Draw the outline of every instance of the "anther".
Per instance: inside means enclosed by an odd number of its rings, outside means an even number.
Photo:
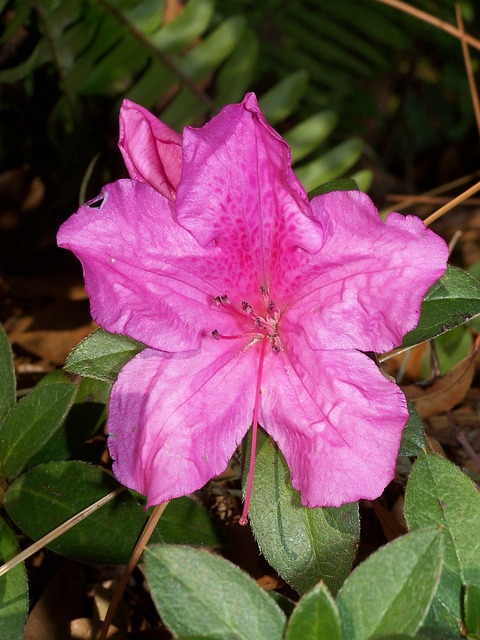
[[[220,335],[218,331],[218,329],[217,331],[216,329],[211,332],[213,337],[217,340],[221,339],[220,338]]]
[[[248,314],[252,314],[253,313],[253,309],[249,303],[245,301],[242,301],[242,309],[248,313]]]
[[[214,299],[216,306],[220,306],[222,302],[221,297],[219,296],[215,296]]]
[[[225,294],[224,294],[220,296],[220,298],[221,302],[228,305],[229,303],[230,305],[230,301],[227,295]]]

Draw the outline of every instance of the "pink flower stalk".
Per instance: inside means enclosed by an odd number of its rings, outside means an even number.
[[[126,100],[122,106],[120,146],[132,179],[106,185],[99,199],[81,207],[59,230],[58,244],[73,251],[82,262],[94,320],[107,331],[128,335],[149,346],[125,365],[112,389],[108,418],[109,444],[117,480],[147,496],[149,506],[193,492],[222,471],[251,424],[260,424],[278,444],[289,465],[292,482],[305,506],[338,506],[361,498],[376,499],[394,476],[395,461],[408,412],[403,394],[364,352],[384,352],[400,344],[403,335],[417,325],[422,297],[446,269],[447,245],[416,217],[391,213],[383,223],[368,196],[360,192],[334,192],[313,198],[311,203],[291,168],[289,147],[265,120],[252,93],[240,103],[228,106],[201,129],[186,127],[181,137],[140,107]]]

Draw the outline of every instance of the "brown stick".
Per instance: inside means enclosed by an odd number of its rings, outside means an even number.
[[[468,45],[461,12],[460,6],[456,3],[455,8],[457,24],[459,28],[461,36],[460,38],[465,65],[470,91],[473,106],[478,130],[480,134],[480,106],[478,93],[474,77]]]
[[[414,7],[401,0],[376,0],[379,2],[413,16],[420,20],[430,24],[442,30],[459,39],[461,39],[461,31],[449,23],[442,20],[428,13]],[[474,48],[480,50],[480,41],[477,39],[469,35],[465,35],[466,42]]]
[[[124,572],[116,588],[108,608],[98,640],[106,640],[108,631],[125,588],[131,575],[139,560],[160,518],[169,503],[166,502],[155,507],[147,522],[133,551],[128,563],[125,568]]]

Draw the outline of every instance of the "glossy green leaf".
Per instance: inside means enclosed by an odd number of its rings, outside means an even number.
[[[480,520],[480,496],[473,482],[462,473],[456,466],[439,456],[424,452],[414,464],[407,487],[405,499],[405,513],[409,529],[415,529],[435,525],[442,527],[444,542],[444,561],[445,567],[434,605],[433,619],[426,621],[430,628],[437,623],[451,630],[457,628],[462,616],[463,585],[470,583],[480,585],[480,538],[478,534],[478,524]]]
[[[470,638],[480,638],[480,587],[473,585],[467,585],[465,591],[464,603],[465,619],[465,625]]]
[[[19,528],[35,541],[80,511],[120,486],[112,476],[98,468],[78,461],[64,461],[40,465],[28,471],[15,481],[6,493],[5,506],[9,515]],[[128,561],[137,539],[149,515],[145,510],[142,503],[126,490],[117,497],[58,538],[48,546],[52,550],[80,561],[104,563],[124,563]],[[206,512],[187,498],[179,506],[173,500],[165,512],[165,525],[158,524],[151,540],[163,543],[162,526],[165,530],[166,536],[187,544],[219,544],[219,537]]]
[[[16,387],[15,374],[13,364],[13,356],[11,347],[3,327],[0,323],[0,409],[0,426],[7,413],[16,405]]]
[[[185,9],[172,21],[165,25],[149,38],[152,44],[165,52],[172,53],[190,44],[202,35],[209,25],[214,12],[215,0],[189,0],[185,5]]]
[[[303,96],[308,86],[309,76],[307,72],[303,70],[299,70],[292,73],[285,78],[262,96],[259,100],[259,105],[267,121],[273,126],[286,118],[292,113]]]
[[[270,565],[291,585],[300,593],[304,593],[320,580],[324,581],[335,594],[351,570],[359,535],[359,519],[357,502],[338,508],[318,508],[312,509],[301,506],[298,492],[292,488],[288,467],[281,453],[272,441],[261,431],[258,437],[254,484],[249,514],[251,526],[260,548]]]
[[[211,640],[281,640],[286,617],[273,600],[246,574],[237,567],[224,559],[205,551],[173,545],[147,547],[144,554],[147,578],[151,595],[164,623],[178,637],[207,637]]]
[[[165,543],[198,546],[220,546],[226,542],[225,533],[211,516],[208,511],[194,500],[187,497],[181,497],[170,501],[157,526],[158,532]]]
[[[363,143],[358,139],[352,138],[341,143],[325,153],[318,158],[300,167],[295,167],[295,173],[307,192],[309,192],[319,184],[331,181],[342,176],[347,171],[359,160],[363,150]]]
[[[354,179],[346,178],[344,179],[339,179],[324,183],[316,187],[308,193],[309,200],[312,200],[314,197],[325,194],[335,191],[345,191],[358,190],[358,186]]]
[[[247,28],[241,39],[232,53],[222,66],[216,76],[215,85],[215,103],[220,106],[240,102],[249,88],[255,69],[258,59],[258,41],[254,32]]]
[[[106,403],[110,394],[111,384],[106,382],[89,378],[84,378],[78,387],[78,391],[73,404],[66,418],[59,429],[55,432],[45,445],[28,461],[28,468],[36,465],[57,460],[62,460],[70,458],[83,446],[86,441],[104,425],[106,414]],[[59,369],[55,374],[63,374],[64,380],[67,376]]]
[[[440,529],[427,529],[408,534],[386,545],[358,566],[347,580],[339,593],[337,601],[340,614],[344,637],[350,640],[366,640],[374,636],[399,633],[415,634],[426,615],[440,579],[442,558],[441,546],[442,538]]]
[[[440,375],[445,375],[457,364],[463,359],[468,357],[472,353],[473,343],[473,337],[472,332],[468,330],[467,326],[462,325],[439,336],[435,340],[435,350],[440,370]]]
[[[323,583],[319,583],[302,597],[298,603],[289,621],[285,636],[285,640],[342,640],[341,625],[337,607],[330,593],[327,588]]]
[[[0,577],[0,636],[2,640],[21,640],[28,610],[28,589],[26,573],[22,563],[12,569],[6,574]],[[0,565],[9,560],[21,551],[15,534],[0,517]]]
[[[138,353],[144,349],[145,345],[126,336],[108,333],[102,329],[97,329],[80,343],[71,353],[68,358],[66,364],[67,371],[91,378],[113,383],[124,365]]]
[[[409,419],[402,433],[402,437],[399,454],[401,456],[417,456],[421,454],[423,450],[427,445],[425,437],[423,423],[413,404],[407,401],[407,403],[409,414]]]
[[[433,338],[464,323],[480,313],[480,283],[466,272],[449,265],[446,272],[428,291],[422,304],[420,320],[417,328],[407,334],[403,339],[402,347],[412,346]]]
[[[292,162],[294,163],[304,158],[323,143],[335,127],[338,121],[338,117],[336,113],[332,111],[322,111],[310,117],[287,132],[284,136],[285,141],[288,143],[291,149]]]
[[[36,387],[30,394],[23,398],[4,420],[0,433],[0,462],[1,474],[6,478],[18,475],[23,469],[31,458],[44,446],[55,432],[60,428],[74,400],[77,390],[77,386],[71,383],[55,383]]]

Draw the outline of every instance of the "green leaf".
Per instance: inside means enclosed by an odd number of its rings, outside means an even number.
[[[178,17],[161,28],[149,38],[152,44],[165,52],[172,53],[181,49],[192,43],[203,34],[209,25],[214,12],[215,0],[190,0],[186,4],[184,10],[180,13]]]
[[[325,153],[318,158],[300,167],[295,167],[295,173],[307,192],[309,192],[319,184],[331,181],[343,175],[347,171],[357,162],[361,155],[363,150],[363,143],[358,139],[352,138],[341,143]]]
[[[15,374],[13,364],[13,356],[11,347],[2,325],[0,324],[0,411],[0,425],[7,414],[16,404],[16,387]]]
[[[225,534],[206,509],[193,500],[187,497],[181,497],[170,501],[157,526],[158,532],[165,543],[190,545],[195,546],[219,546],[226,542]]]
[[[5,509],[16,525],[29,537],[35,541],[80,511],[119,487],[115,479],[98,468],[76,461],[62,461],[36,466],[21,476],[12,484],[5,497]],[[128,492],[124,492],[51,543],[48,548],[66,556],[82,561],[104,563],[126,563],[147,517],[142,508]]]
[[[292,162],[294,163],[304,158],[323,143],[335,127],[338,121],[338,117],[336,113],[332,111],[322,111],[312,116],[294,127],[284,135],[284,139],[289,145],[291,149]]]
[[[300,100],[303,96],[308,86],[309,76],[305,70],[300,70],[290,74],[266,93],[259,99],[259,105],[266,119],[272,126],[280,122],[289,116],[295,109]]]
[[[88,439],[104,425],[106,413],[106,403],[110,394],[111,384],[98,380],[84,378],[78,387],[78,391],[73,404],[64,422],[43,447],[29,460],[28,467],[52,461],[68,459],[81,448]],[[59,370],[54,374],[63,374],[63,379],[67,378],[63,371]]]
[[[0,466],[3,477],[7,478],[15,476],[21,472],[28,462],[47,442],[63,422],[72,404],[78,389],[76,384],[68,383],[54,383],[36,387],[30,394],[21,400],[4,421],[0,433]]]
[[[451,629],[457,629],[462,616],[462,597],[463,585],[470,583],[480,586],[480,539],[478,535],[478,522],[480,522],[480,496],[473,482],[468,478],[454,465],[438,455],[429,454],[424,452],[414,464],[407,487],[405,499],[405,513],[409,529],[415,529],[434,525],[441,526],[444,539],[444,561],[445,567],[436,598],[435,609],[432,615],[436,624],[440,621],[442,626]],[[432,627],[434,620],[429,620],[427,626]]]
[[[5,506],[9,515],[19,528],[35,541],[73,516],[120,486],[111,475],[94,466],[79,461],[63,461],[39,465],[25,473],[12,484],[5,497]],[[104,563],[124,563],[128,561],[137,539],[151,511],[145,512],[144,501],[126,491],[49,544],[49,548],[61,554],[81,561]],[[205,510],[187,497],[171,501],[164,513],[152,536],[153,542],[164,542],[164,538],[178,543],[215,546],[222,543],[222,535]]]
[[[163,621],[176,636],[191,637],[207,637],[211,640],[281,640],[286,617],[276,604],[250,577],[228,561],[205,551],[178,546],[169,545],[148,547],[144,555],[148,582],[152,598],[158,609]]]
[[[480,313],[480,282],[461,269],[449,265],[445,274],[428,290],[421,307],[421,316],[417,328],[406,334],[402,342],[402,347],[412,346],[433,338],[466,322]]]
[[[230,104],[241,101],[249,87],[258,59],[258,41],[254,32],[250,29],[246,29],[244,34],[234,50],[230,56],[223,65],[216,76],[215,85],[215,105],[221,105]]]
[[[2,640],[18,640],[22,639],[28,608],[28,600],[27,579],[23,564],[13,567],[7,574],[0,577],[0,627]],[[14,533],[0,517],[0,565],[9,560],[21,551]]]
[[[340,613],[344,637],[350,640],[366,640],[376,635],[401,633],[414,634],[418,629],[427,613],[440,579],[442,558],[441,547],[441,532],[437,529],[429,529],[408,534],[384,546],[356,568],[340,590],[337,601]]]
[[[465,591],[464,605],[465,615],[465,623],[468,633],[471,634],[476,638],[480,638],[480,588],[475,585],[467,585]]]
[[[137,354],[144,349],[145,345],[126,336],[108,333],[102,329],[97,329],[80,343],[71,353],[66,361],[66,370],[83,376],[113,383],[116,379],[123,366]]]
[[[329,193],[335,191],[345,191],[358,190],[358,186],[355,180],[349,178],[345,178],[323,183],[312,190],[308,194],[308,199],[311,200],[315,197],[321,195]]]
[[[319,583],[311,590],[304,595],[298,603],[289,621],[285,636],[285,640],[342,640],[340,620],[338,611],[334,601],[326,586],[322,583]]]
[[[417,456],[421,454],[423,450],[427,445],[425,437],[423,423],[414,406],[412,403],[407,401],[407,403],[409,414],[409,419],[402,433],[402,437],[399,454],[401,456]]]
[[[473,343],[473,338],[472,334],[464,324],[439,336],[435,340],[435,350],[440,369],[440,375],[445,375],[457,364],[463,359],[468,357],[472,353]]]
[[[332,592],[336,593],[351,569],[359,536],[358,504],[354,503],[338,508],[318,508],[312,509],[301,506],[298,492],[291,487],[289,470],[284,458],[273,442],[263,432],[259,432],[255,468],[255,477],[249,513],[252,529],[261,550],[270,565],[291,585],[300,593],[304,593],[320,580],[324,580]]]

